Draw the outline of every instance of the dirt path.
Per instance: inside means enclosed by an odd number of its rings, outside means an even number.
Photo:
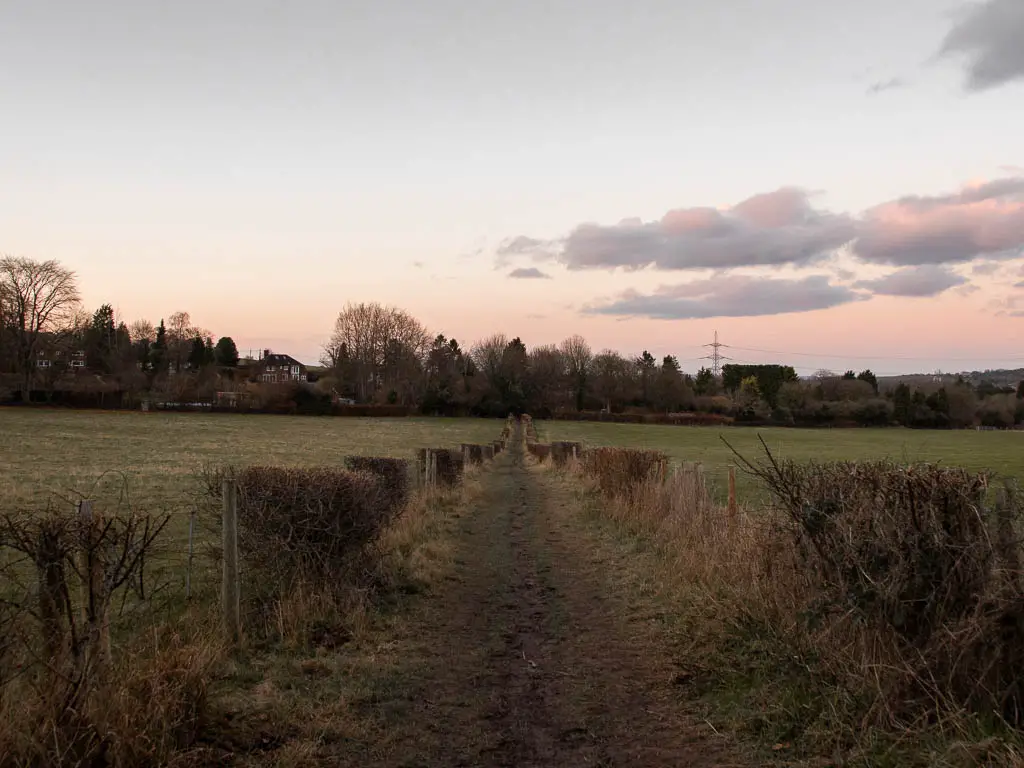
[[[502,456],[488,471],[479,510],[464,518],[456,574],[444,587],[425,597],[399,638],[401,666],[368,704],[382,723],[383,740],[346,754],[345,764],[368,766],[736,766],[723,741],[701,722],[688,719],[672,684],[673,666],[655,626],[632,610],[622,590],[610,581],[606,564],[581,541],[578,516],[570,512],[571,495],[543,474],[526,468],[519,449]]]

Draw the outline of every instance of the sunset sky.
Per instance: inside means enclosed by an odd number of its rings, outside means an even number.
[[[3,0],[0,14],[0,254],[61,261],[76,271],[88,309],[109,301],[126,322],[187,310],[195,322],[248,348],[268,347],[314,363],[339,309],[348,301],[378,301],[403,307],[431,328],[466,343],[499,330],[537,346],[580,332],[598,349],[677,355],[686,370],[696,370],[716,329],[735,360],[792,363],[800,371],[872,367],[878,373],[1024,366],[1024,1],[824,0],[518,0],[365,0],[178,0]]]

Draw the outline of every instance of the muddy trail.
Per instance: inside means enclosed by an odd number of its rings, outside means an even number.
[[[654,624],[634,609],[609,578],[608,568],[581,538],[579,516],[572,514],[572,493],[524,464],[521,448],[515,447],[488,468],[480,504],[462,520],[455,572],[442,587],[423,597],[400,637],[400,668],[367,705],[383,723],[384,740],[346,755],[345,764],[369,766],[738,766],[721,737],[687,712],[673,681],[674,665]]]

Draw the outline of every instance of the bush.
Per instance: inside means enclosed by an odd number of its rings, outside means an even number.
[[[337,581],[350,569],[358,555],[372,542],[395,513],[392,497],[378,476],[369,472],[346,471],[331,467],[297,468],[250,466],[237,473],[238,502],[239,550],[244,563],[243,574],[251,576],[252,592],[277,595],[278,590],[291,588],[300,581],[328,584]]]
[[[596,480],[601,491],[607,496],[629,495],[636,487],[656,474],[663,478],[667,469],[667,454],[657,451],[605,447],[587,450],[583,455],[584,472]]]
[[[529,443],[526,448],[530,454],[542,462],[551,456],[551,445],[539,443]]]
[[[1021,509],[1009,492],[996,504],[988,503],[988,476],[929,464],[902,466],[890,462],[805,464],[777,461],[770,459],[754,468],[785,515],[780,533],[792,541],[796,568],[806,588],[803,616],[808,627],[849,625],[864,636],[858,657],[847,659],[848,670],[873,666],[887,671],[875,681],[890,711],[917,718],[941,700],[982,712],[993,712],[1015,724],[1024,721],[1024,695],[1017,682],[1024,672],[1024,591],[1020,583],[1019,543],[1016,532]]]
[[[463,457],[461,451],[452,449],[434,449],[437,456],[437,482],[439,486],[453,488],[460,484],[463,478],[464,470]]]
[[[397,514],[406,504],[409,498],[410,489],[409,476],[409,461],[402,459],[383,457],[349,456],[345,459],[346,467],[353,471],[370,472],[380,478],[382,491],[386,497],[392,515]]]

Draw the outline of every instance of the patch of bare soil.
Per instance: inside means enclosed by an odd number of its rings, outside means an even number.
[[[546,476],[528,469],[518,449],[498,459],[484,478],[485,490],[478,509],[463,519],[456,572],[443,586],[424,596],[390,650],[399,661],[368,687],[373,693],[350,703],[378,724],[371,737],[333,745],[329,765],[430,767],[475,766],[731,766],[741,764],[725,739],[687,712],[673,679],[675,670],[666,640],[612,579],[608,561],[587,543],[570,494]]]

